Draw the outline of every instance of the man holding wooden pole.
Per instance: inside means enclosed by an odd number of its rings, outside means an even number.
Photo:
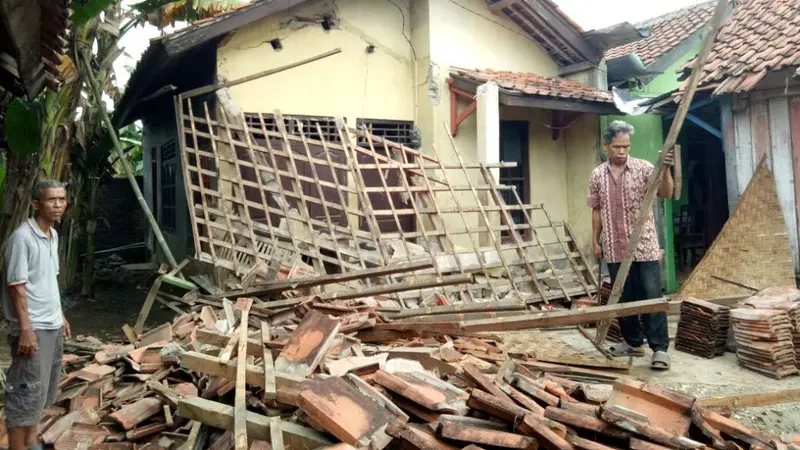
[[[629,156],[634,127],[624,121],[613,121],[604,130],[602,138],[604,147],[608,155],[608,161],[595,168],[591,174],[587,204],[592,210],[592,221],[594,253],[598,260],[606,260],[613,284],[623,260],[627,255],[627,244],[646,193],[648,180],[655,167],[647,161]],[[666,312],[618,318],[625,342],[611,347],[608,351],[615,356],[644,356],[644,337],[653,352],[651,369],[668,370],[671,363],[667,352],[669,343]],[[661,252],[658,241],[653,214],[651,210],[644,226],[621,297],[623,303],[662,297],[660,267]],[[667,198],[672,195],[674,185],[671,170],[665,170],[658,189],[658,197]],[[673,149],[663,157],[663,162],[669,166],[673,164]]]

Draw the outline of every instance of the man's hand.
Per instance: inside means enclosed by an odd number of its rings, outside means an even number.
[[[593,243],[594,253],[598,260],[602,259],[603,251],[602,253],[602,248],[599,242],[595,242]]]
[[[680,151],[680,145],[676,145],[671,148],[671,149],[667,151],[663,158],[662,162],[668,166],[666,167],[672,167],[674,164],[674,159],[675,151]],[[660,150],[659,155],[662,153]]]
[[[70,325],[66,318],[67,317],[63,317],[63,334],[64,338],[68,340],[71,339],[71,330]]]
[[[35,332],[31,329],[27,329],[20,332],[19,342],[17,351],[18,355],[26,355],[32,357],[39,348],[38,341]]]

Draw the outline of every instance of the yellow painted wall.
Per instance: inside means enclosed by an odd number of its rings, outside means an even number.
[[[563,133],[567,158],[566,176],[567,190],[568,195],[567,202],[568,213],[566,217],[574,233],[579,247],[587,258],[594,260],[591,242],[591,210],[586,205],[590,172],[600,163],[600,154],[601,148],[599,126],[600,116],[593,114],[583,114]]]
[[[238,30],[218,48],[218,73],[230,80],[291,63],[340,47],[343,53],[328,58],[231,88],[232,99],[246,112],[268,112],[278,108],[285,114],[344,116],[351,125],[359,118],[414,120],[414,76],[411,47],[404,36],[410,34],[411,21],[408,0],[392,0],[403,12],[387,1],[361,0],[322,0],[298,6],[285,13],[263,19]],[[320,24],[325,15],[335,16],[337,22],[332,30],[325,31]],[[277,52],[270,44],[272,39],[280,39],[283,48]],[[374,53],[367,53],[367,45],[375,45]]]

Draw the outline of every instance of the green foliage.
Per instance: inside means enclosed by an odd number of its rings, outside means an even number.
[[[117,1],[115,0],[89,0],[83,4],[79,2],[72,2],[71,7],[73,11],[73,15],[71,16],[71,20],[74,26],[82,26],[84,25],[104,11]]]
[[[30,155],[38,152],[41,148],[42,136],[42,123],[43,117],[41,105],[37,102],[27,102],[16,97],[9,105],[7,110],[5,128],[6,136],[6,140],[11,151],[23,155]]]

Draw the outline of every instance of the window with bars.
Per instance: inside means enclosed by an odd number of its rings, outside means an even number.
[[[161,225],[165,231],[172,232],[176,232],[176,199],[177,169],[176,144],[174,140],[170,140],[160,148],[161,152],[161,187],[160,191],[161,197]]]
[[[415,130],[413,121],[398,121],[375,119],[369,119],[359,118],[356,125],[360,130],[364,125],[371,135],[383,138],[410,148],[419,148],[419,139]],[[358,137],[358,146],[369,147],[366,137]]]
[[[330,143],[339,143],[341,140],[333,117],[300,115],[283,115],[283,121],[288,134],[299,134],[298,122],[301,124],[305,135],[308,139],[319,140],[324,140]],[[279,132],[276,119],[273,114],[260,114],[263,119],[263,126],[269,132]],[[254,130],[262,130],[262,124],[258,113],[245,113],[245,119],[249,127]],[[263,133],[253,132],[254,139],[264,139]]]

